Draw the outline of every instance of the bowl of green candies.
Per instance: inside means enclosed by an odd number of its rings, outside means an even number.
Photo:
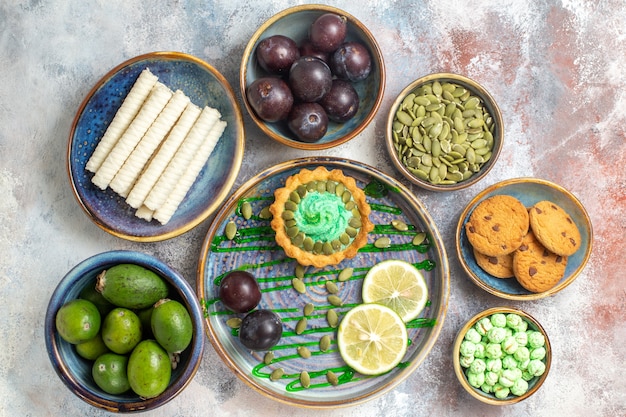
[[[406,179],[426,190],[443,192],[459,190],[475,184],[487,175],[497,161],[503,145],[504,131],[502,115],[496,101],[486,89],[477,82],[464,76],[450,73],[435,73],[420,78],[412,82],[401,91],[390,108],[385,129],[386,147],[395,167]]]
[[[493,405],[505,405],[517,403],[533,395],[541,386],[547,378],[551,363],[551,347],[547,334],[539,322],[527,313],[517,309],[505,307],[495,307],[481,312],[470,319],[460,330],[456,338],[453,349],[453,364],[456,376],[463,387],[471,396],[482,402]]]

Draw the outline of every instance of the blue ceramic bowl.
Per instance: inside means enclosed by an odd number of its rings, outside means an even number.
[[[584,268],[591,254],[593,237],[591,221],[582,203],[572,194],[561,186],[546,180],[534,178],[516,178],[497,183],[485,189],[472,199],[460,216],[456,231],[456,249],[459,260],[463,268],[475,284],[493,294],[506,299],[515,300],[533,300],[549,296],[557,293],[572,283]],[[494,277],[482,270],[475,261],[472,248],[465,233],[465,225],[474,208],[482,201],[495,195],[510,195],[521,201],[526,207],[530,207],[539,201],[546,200],[552,201],[564,209],[570,216],[579,229],[582,239],[581,246],[576,253],[568,258],[564,277],[552,288],[542,293],[533,293],[523,288],[515,278],[502,279]]]
[[[240,85],[244,104],[251,118],[262,131],[276,141],[294,148],[306,150],[318,150],[330,148],[344,143],[357,136],[373,119],[382,102],[385,86],[385,67],[382,53],[372,33],[355,17],[342,10],[330,6],[316,4],[297,6],[283,10],[269,19],[255,32],[244,50],[240,71]],[[309,27],[314,20],[321,15],[329,12],[348,17],[348,30],[346,41],[359,41],[367,47],[372,58],[372,69],[370,75],[364,80],[353,84],[361,100],[357,114],[351,119],[344,123],[329,122],[328,130],[324,137],[314,143],[306,143],[298,140],[290,131],[285,122],[268,123],[258,117],[248,102],[246,89],[254,80],[267,74],[256,61],[255,49],[259,42],[270,36],[279,34],[290,37],[299,44],[306,39]]]
[[[112,251],[95,255],[83,261],[73,268],[60,282],[52,295],[46,313],[44,328],[47,351],[52,364],[59,377],[71,391],[84,401],[96,407],[113,412],[133,412],[154,409],[170,401],[186,387],[194,376],[200,364],[204,347],[203,313],[193,289],[181,275],[161,261],[149,255],[132,251]],[[191,344],[180,356],[180,362],[172,374],[169,386],[161,395],[151,399],[143,399],[131,392],[119,395],[110,395],[101,390],[94,382],[91,375],[92,362],[80,357],[76,352],[74,346],[62,340],[56,331],[55,321],[56,313],[63,304],[78,297],[82,290],[91,285],[95,285],[96,277],[101,271],[120,263],[130,263],[140,265],[153,271],[163,278],[171,287],[170,297],[183,303],[190,314],[193,324],[193,336]]]
[[[133,58],[121,64],[106,74],[87,95],[76,114],[69,137],[67,163],[70,182],[76,198],[84,211],[100,228],[116,236],[134,241],[160,241],[177,236],[193,228],[210,216],[220,205],[227,196],[236,179],[242,162],[245,142],[243,122],[240,107],[233,91],[227,80],[214,68],[202,60],[186,54],[175,52],[155,52]],[[109,188],[103,192],[90,181],[93,174],[84,169],[97,144],[142,70],[147,68],[172,90],[180,89],[199,107],[209,106],[218,109],[228,125],[203,169],[169,222],[163,226],[156,220],[148,222],[135,216],[135,210]]]
[[[495,307],[483,311],[477,314],[465,323],[458,333],[453,348],[453,367],[458,380],[465,390],[474,398],[484,403],[492,405],[508,405],[517,403],[526,399],[533,395],[543,384],[548,376],[551,365],[552,357],[552,351],[550,341],[545,330],[537,320],[529,314],[521,310],[508,307]],[[460,363],[460,348],[467,332],[471,328],[480,320],[497,313],[506,314],[514,313],[522,317],[522,319],[528,323],[528,328],[542,333],[545,341],[545,356],[542,360],[545,365],[545,371],[542,375],[534,377],[528,381],[528,389],[524,394],[517,396],[510,394],[504,398],[498,398],[492,393],[486,393],[482,390],[473,386],[469,383],[467,375]]]

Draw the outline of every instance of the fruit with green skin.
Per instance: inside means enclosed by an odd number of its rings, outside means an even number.
[[[95,285],[88,285],[79,293],[79,298],[87,300],[92,302],[98,309],[102,317],[106,316],[107,313],[112,310],[115,306],[103,297],[101,293],[96,290]]]
[[[175,300],[164,299],[156,303],[151,318],[151,326],[153,334],[158,343],[167,351],[173,353],[180,353],[189,346],[193,335],[193,324],[190,316],[184,305]]]
[[[127,366],[129,359],[127,356],[113,353],[105,353],[96,359],[92,367],[92,376],[95,382],[101,389],[109,394],[116,395],[121,394],[129,390],[130,386],[127,374]]]
[[[105,318],[102,324],[102,337],[105,344],[111,351],[120,354],[125,354],[131,351],[142,339],[142,326],[139,317],[132,311],[128,309],[119,307],[112,310]]]
[[[131,264],[118,264],[98,274],[96,288],[103,296],[107,300],[117,306],[132,309],[142,309],[152,305],[162,298],[166,298],[168,294],[168,287],[166,282],[158,275],[152,271],[139,265]]]
[[[80,343],[75,346],[77,353],[82,357],[88,360],[94,360],[103,354],[109,352],[109,350],[102,338],[101,333],[98,333],[95,337],[87,341]]]
[[[57,313],[55,320],[57,330],[62,339],[72,344],[78,344],[90,340],[98,334],[101,324],[101,316],[96,306],[91,301],[80,299],[75,299],[64,304]]]
[[[132,390],[138,395],[143,398],[153,398],[164,392],[169,383],[171,375],[171,362],[167,352],[154,340],[149,339],[139,343],[132,352],[129,358],[127,370],[130,385]]]

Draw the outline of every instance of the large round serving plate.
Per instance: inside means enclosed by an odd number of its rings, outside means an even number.
[[[412,373],[428,355],[440,333],[446,313],[449,294],[449,268],[445,250],[437,228],[420,201],[401,184],[392,178],[366,165],[346,159],[311,157],[289,161],[270,168],[251,179],[234,194],[217,214],[207,234],[199,261],[197,290],[205,311],[209,339],[226,364],[247,384],[264,395],[281,402],[303,407],[328,408],[358,404],[388,392]],[[276,245],[268,220],[259,215],[262,209],[272,203],[274,190],[283,186],[287,177],[297,173],[303,168],[314,169],[319,166],[342,170],[345,175],[355,178],[359,187],[366,190],[367,200],[372,209],[370,218],[376,226],[368,237],[368,244],[360,250],[355,258],[342,261],[339,265],[316,269],[310,266],[305,272],[306,294],[295,292],[291,283],[297,262],[287,257],[282,249]],[[387,259],[403,259],[421,268],[429,289],[429,301],[421,316],[407,324],[410,341],[406,355],[399,366],[384,375],[369,377],[353,372],[342,360],[336,345],[336,329],[329,327],[325,313],[333,307],[339,314],[340,320],[349,309],[361,303],[362,280],[369,269],[377,263]],[[251,352],[239,342],[236,331],[226,324],[230,318],[244,316],[229,312],[219,300],[219,282],[228,272],[236,269],[247,270],[256,277],[262,292],[262,300],[257,308],[270,309],[279,314],[283,323],[283,337],[272,350],[275,359],[268,365],[264,364],[265,351]],[[344,301],[341,307],[331,306],[325,284],[326,280],[332,280],[340,286],[338,296]],[[311,302],[316,308],[308,318],[306,330],[300,334],[295,333],[296,324],[303,316],[303,306]],[[237,224],[238,232],[233,241],[225,238],[225,227],[230,220]],[[337,281],[339,272],[348,267],[354,268],[353,278],[344,282]],[[392,242],[391,247],[380,250],[373,243],[381,236],[388,236]],[[395,218],[409,224],[409,230],[400,233],[390,225]],[[253,206],[253,215],[247,220],[241,215],[240,208],[245,201]],[[306,389],[301,386],[299,376],[302,371],[308,371],[312,384]],[[331,348],[323,352],[318,343],[325,334],[332,338]],[[421,232],[427,233],[427,240],[420,245],[412,245],[413,236]],[[297,346],[306,346],[313,355],[307,360],[297,354]],[[334,386],[326,381],[327,370],[331,370],[338,376],[339,384]],[[282,367],[285,375],[277,381],[269,380],[270,372]]]
[[[135,241],[160,241],[179,235],[191,229],[203,221],[215,211],[228,195],[237,176],[242,162],[245,142],[242,114],[233,90],[226,79],[214,68],[198,58],[179,52],[155,52],[132,58],[108,72],[92,89],[85,98],[76,115],[69,135],[67,166],[70,182],[77,200],[90,219],[104,230],[116,236]],[[169,222],[164,225],[155,220],[148,222],[135,216],[135,210],[109,188],[103,191],[91,182],[92,174],[84,168],[94,150],[140,73],[147,67],[164,84],[174,91],[179,89],[189,97],[191,102],[201,107],[208,106],[218,109],[228,125],[210,157],[183,201]]]

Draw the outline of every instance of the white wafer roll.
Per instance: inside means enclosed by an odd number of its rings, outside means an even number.
[[[152,159],[131,189],[126,201],[130,206],[136,209],[140,208],[149,193],[158,180],[170,161],[200,115],[201,109],[193,103],[189,103],[174,126],[161,145]]]
[[[213,126],[222,115],[215,109],[207,106],[202,111],[199,117],[161,176],[148,195],[143,204],[153,210],[158,209],[165,201],[186,169],[200,147],[203,141]]]
[[[150,222],[153,218],[154,211],[142,205],[136,210],[135,215],[137,217],[147,221]]]
[[[146,164],[155,151],[173,127],[190,100],[182,91],[177,90],[126,160],[111,182],[110,187],[121,196],[126,197],[135,182],[140,175]]]
[[[154,212],[153,217],[159,221],[163,225],[169,221],[193,184],[209,158],[213,150],[227,125],[225,121],[219,120],[212,128],[206,137],[198,151],[193,158],[185,171],[163,205]]]
[[[148,68],[142,71],[124,100],[115,115],[86,165],[87,170],[95,173],[99,168],[106,157],[135,117],[159,78],[152,74]]]
[[[109,184],[135,147],[163,109],[173,94],[171,90],[160,82],[157,82],[138,113],[122,136],[112,149],[92,179],[92,182],[102,190],[106,189]]]

